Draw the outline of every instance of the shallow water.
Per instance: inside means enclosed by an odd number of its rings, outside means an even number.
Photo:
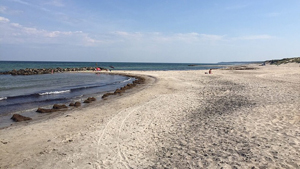
[[[66,102],[78,99],[85,96],[96,94],[103,93],[107,91],[113,90],[128,83],[129,82],[133,81],[133,78],[117,75],[96,74],[90,73],[58,73],[56,74],[39,75],[25,76],[16,76],[4,75],[0,76],[0,115],[2,114],[15,112],[56,103],[57,102]]]

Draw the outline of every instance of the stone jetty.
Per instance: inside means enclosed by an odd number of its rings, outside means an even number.
[[[51,68],[35,69],[31,68],[21,69],[17,70],[15,69],[11,71],[0,72],[0,75],[33,75],[44,74],[59,73],[64,72],[81,71],[93,71],[97,68],[95,67],[90,67],[72,68],[61,68],[57,67],[59,68]],[[107,70],[109,69],[99,67],[102,70]]]

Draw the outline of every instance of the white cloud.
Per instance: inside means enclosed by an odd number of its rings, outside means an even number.
[[[274,38],[273,36],[267,35],[258,35],[235,37],[228,37],[227,35],[205,34],[201,34],[196,32],[184,33],[178,33],[168,34],[160,32],[134,32],[118,31],[105,33],[91,34],[85,32],[79,31],[65,31],[53,30],[53,31],[31,27],[24,26],[18,23],[12,23],[9,19],[4,17],[0,17],[0,27],[2,31],[0,32],[0,36],[2,36],[1,43],[20,44],[24,43],[31,44],[29,43],[48,44],[61,44],[87,46],[97,46],[110,45],[111,47],[122,46],[139,46],[145,48],[151,46],[154,50],[157,46],[164,45],[170,46],[175,45],[179,46],[190,45],[197,46],[201,45],[218,44],[223,44],[228,41],[243,40],[262,40]]]
[[[224,35],[220,36],[222,35],[217,35],[205,34],[201,34],[201,37],[207,40],[215,41],[222,40],[223,40],[225,36]]]
[[[47,12],[51,12],[52,11],[39,5],[33,4],[35,3],[31,3],[21,0],[12,0],[12,1],[25,5],[39,10]]]
[[[143,33],[139,32],[131,32],[117,31],[111,33],[111,38],[126,40],[133,41],[141,40],[144,41],[154,41],[160,43],[169,43],[176,42],[191,43],[203,41],[219,41],[224,40],[225,36],[209,34],[200,34],[195,32],[187,33],[186,33],[164,34],[159,32],[147,32]]]
[[[180,41],[191,43],[191,42],[198,41],[199,39],[199,34],[197,33],[191,32],[193,33],[182,33],[171,35],[171,38],[175,40]]]
[[[9,19],[8,19],[4,17],[1,17],[0,15],[0,22],[9,22]]]
[[[118,31],[114,31],[116,32],[112,32],[113,37],[118,37],[124,39],[128,39],[137,40],[141,39],[146,36],[147,36],[147,33],[143,33],[145,34],[138,32],[130,32]]]
[[[0,27],[2,31],[0,32],[0,36],[2,36],[1,43],[17,44],[24,43],[31,44],[29,43],[50,44],[61,44],[84,45],[91,45],[95,43],[98,43],[99,41],[93,39],[86,33],[81,32],[83,31],[50,31],[42,29],[40,29],[32,27],[27,27],[22,25],[18,23],[11,23],[8,18],[0,17]]]
[[[27,5],[31,5],[29,3],[21,0],[12,0],[12,1],[22,4]]]
[[[1,41],[4,43],[38,43],[49,44],[47,43],[56,44],[64,44],[77,45],[88,46],[111,45],[115,44],[119,45],[122,44],[126,46],[131,45],[147,45],[154,46],[152,45],[173,44],[193,44],[222,43],[226,41],[245,40],[260,40],[271,39],[275,37],[266,34],[262,35],[258,35],[235,37],[232,38],[224,35],[206,34],[200,34],[196,32],[186,33],[165,34],[160,32],[134,32],[118,31],[106,33],[92,35],[93,37],[89,34],[81,31],[57,31],[59,30],[51,31],[32,27],[28,27],[15,23],[11,23],[8,18],[0,17],[0,24],[3,31],[1,31],[0,35],[3,35]]]
[[[236,40],[263,40],[275,38],[275,37],[268,35],[252,35],[250,36],[243,36],[235,38],[232,39]]]

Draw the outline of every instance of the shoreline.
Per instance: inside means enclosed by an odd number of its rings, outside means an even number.
[[[22,126],[13,126],[0,130],[0,167],[7,168],[145,168],[221,168],[300,168],[299,154],[300,146],[299,138],[300,128],[299,104],[300,92],[300,69],[299,65],[273,66],[269,65],[262,67],[255,65],[249,65],[259,68],[254,70],[228,70],[214,69],[212,74],[205,74],[205,70],[179,71],[122,71],[123,73],[143,75],[149,78],[146,83],[137,88],[130,90],[120,97],[114,97],[92,105],[82,109],[78,109],[60,116]]]
[[[87,99],[81,98],[83,99],[80,99],[79,103],[81,103],[79,107],[75,107],[70,105],[70,104],[75,102],[74,101],[69,103],[67,102],[59,102],[59,101],[54,104],[50,104],[46,106],[38,107],[26,110],[24,110],[17,112],[7,113],[0,116],[2,124],[0,126],[0,130],[11,126],[18,125],[24,125],[33,122],[37,120],[41,120],[50,118],[58,116],[63,113],[65,112],[67,113],[71,112],[75,109],[82,108],[86,108],[91,105],[91,102],[87,103],[84,102],[89,98],[86,96]],[[96,100],[92,101],[100,102],[106,99],[109,99],[106,97],[112,97],[112,95],[116,95],[119,96],[123,94],[126,90],[130,90],[138,85],[143,84],[145,79],[143,77],[136,75],[132,75],[121,73],[104,72],[104,71],[100,72],[94,71],[72,71],[68,72],[61,72],[64,73],[85,73],[104,74],[119,75],[137,79],[131,83],[129,83],[122,87],[114,90],[104,92],[100,94],[95,95],[96,99]],[[21,115],[21,120],[23,119],[30,118],[24,121],[15,121],[11,119],[14,115]],[[62,108],[58,109],[51,108],[52,106],[54,107],[55,105],[62,106],[66,106],[66,108]],[[40,110],[44,110],[46,112],[37,112]],[[110,94],[104,98],[103,96],[108,94]]]

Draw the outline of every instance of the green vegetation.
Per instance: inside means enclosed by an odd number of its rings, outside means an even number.
[[[267,63],[273,65],[277,65],[291,63],[300,63],[300,57],[296,57],[294,58],[286,58],[278,60],[269,60],[264,63]]]

